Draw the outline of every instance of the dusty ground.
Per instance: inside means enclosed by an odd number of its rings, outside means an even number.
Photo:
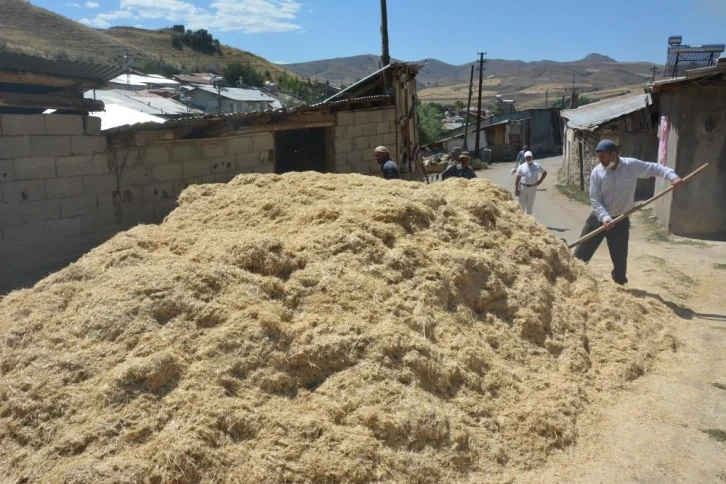
[[[635,381],[620,398],[596,412],[591,410],[583,419],[578,444],[553,456],[545,467],[529,474],[513,476],[512,483],[616,483],[627,482],[650,483],[726,483],[726,444],[709,435],[726,429],[726,300],[723,289],[726,284],[726,243],[712,242],[702,243],[671,237],[669,241],[653,242],[647,216],[635,215],[632,220],[627,290],[641,297],[660,299],[670,307],[678,321],[676,351],[663,353],[658,363],[649,374]],[[537,196],[533,215],[555,235],[571,242],[577,239],[590,207],[568,201],[556,188],[560,157],[539,160],[550,173]],[[511,164],[502,164],[478,173],[513,190],[514,178],[510,172]],[[603,278],[608,278],[612,266],[604,243],[591,262],[591,268]]]

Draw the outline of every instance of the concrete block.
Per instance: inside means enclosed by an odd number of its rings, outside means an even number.
[[[3,136],[17,136],[38,135],[42,135],[46,134],[45,128],[44,117],[43,115],[21,115],[5,114],[1,119]]]
[[[3,182],[14,181],[13,160],[6,160],[4,161],[0,160],[0,183]]]
[[[84,127],[86,135],[91,136],[97,136],[101,134],[101,118],[93,116],[83,117],[85,126]]]
[[[190,144],[184,144],[180,145],[172,145],[171,152],[171,159],[176,162],[189,161],[197,158],[196,150],[194,146]]]
[[[107,193],[100,193],[96,194],[97,202],[97,207],[99,212],[108,211],[112,211],[116,207],[115,198],[113,192]],[[119,200],[119,207],[120,205],[120,198]]]
[[[82,221],[80,216],[77,217],[60,219],[56,220],[49,220],[45,222],[45,238],[47,239],[67,237],[82,234]]]
[[[347,162],[350,164],[356,164],[362,162],[364,158],[362,152],[360,151],[354,151],[347,154]]]
[[[121,216],[121,223],[126,227],[136,226],[135,225],[155,222],[155,212],[152,204],[140,205],[126,206],[122,207]]]
[[[338,140],[348,138],[348,128],[346,127],[335,127],[334,129],[333,127],[334,133],[333,140]]]
[[[267,151],[260,152],[260,160],[261,164],[274,163],[275,159],[274,150],[265,150]]]
[[[236,163],[234,154],[229,156],[210,160],[210,169],[211,173],[232,172],[236,170]]]
[[[240,137],[230,138],[226,140],[226,149],[227,153],[232,154],[237,154],[244,153],[248,152],[252,150],[252,137],[247,136]]]
[[[61,199],[61,214],[63,218],[68,218],[75,217],[97,211],[97,199],[95,194],[87,194],[80,196]]]
[[[55,178],[56,174],[55,158],[51,157],[39,157],[37,158],[19,158],[14,161],[14,170],[13,170],[16,180],[32,179]]]
[[[369,123],[369,112],[367,111],[356,111],[355,110],[354,115],[355,124],[361,125],[364,124]]]
[[[259,153],[255,152],[245,153],[236,155],[236,167],[237,171],[243,171],[255,168],[260,165]]]
[[[4,183],[3,186],[3,202],[8,203],[26,201],[41,200],[46,198],[45,184],[45,180],[23,180]]]
[[[274,138],[272,133],[262,133],[260,134],[256,134],[252,139],[252,147],[253,151],[260,151],[274,149]]]
[[[72,156],[60,157],[56,159],[56,164],[58,177],[70,177],[94,174],[94,170],[93,155],[83,155],[81,156]]]
[[[169,162],[170,158],[168,145],[164,144],[160,145],[155,145],[147,146],[144,150],[146,163],[151,164],[165,164]]]
[[[336,173],[354,173],[355,171],[354,165],[346,164],[345,164],[336,168]]]
[[[3,244],[7,247],[12,247],[20,245],[24,245],[42,241],[45,237],[43,222],[33,222],[25,224],[13,225],[2,228],[3,236]]]
[[[144,186],[153,180],[151,170],[143,168],[125,168],[122,173],[120,180],[120,187]],[[157,167],[152,168],[156,169]]]
[[[63,115],[51,114],[49,115],[44,115],[45,127],[46,134],[51,135],[84,135],[84,120],[82,116],[76,115]]]
[[[220,157],[225,155],[225,143],[221,140],[211,144],[207,144],[202,147],[202,157],[205,159]]]
[[[397,138],[396,133],[389,133],[383,135],[383,141],[386,146],[390,148],[388,149],[395,152],[395,147],[397,143]]]
[[[384,121],[384,117],[383,115],[384,111],[380,109],[375,109],[377,110],[372,110],[368,111],[368,118],[370,123],[379,123]]]
[[[0,226],[19,224],[21,219],[20,216],[20,204],[16,202],[17,203],[0,203]]]
[[[144,187],[144,201],[147,203],[151,203],[162,200],[176,200],[181,187],[173,183],[166,183],[162,184],[155,184]]]
[[[372,151],[381,143],[376,143],[379,141],[377,138],[373,138],[361,136],[353,139],[352,144],[352,151],[362,151],[369,152],[370,150],[369,156],[373,156]]]
[[[376,134],[378,135],[382,135],[388,133],[394,132],[394,129],[392,129],[392,123],[388,122],[380,122],[375,125],[376,127]]]
[[[133,149],[131,150],[125,150],[109,151],[108,156],[109,166],[111,171],[115,171],[120,167],[124,167],[124,169],[128,169],[129,167],[145,165],[145,152],[137,149]]]
[[[105,136],[89,136],[81,135],[79,136],[71,136],[72,146],[72,154],[77,155],[82,155],[107,152],[107,141]]]
[[[48,199],[56,199],[84,195],[84,186],[83,177],[78,177],[56,178],[46,180],[46,195]]]
[[[349,138],[345,139],[335,140],[334,144],[334,148],[336,153],[344,153],[352,151],[352,140]]]
[[[377,123],[368,123],[363,125],[362,126],[362,135],[367,137],[374,136],[377,134]]]
[[[32,149],[32,156],[38,157],[51,156],[66,156],[71,155],[71,136],[31,136],[30,140]]]
[[[356,124],[358,125],[353,125],[347,128],[348,136],[350,138],[354,138],[363,136],[362,135],[362,125]]]
[[[33,222],[23,224],[7,226],[2,228],[4,246],[8,247],[24,245],[39,242],[44,239],[44,222]]]
[[[152,177],[154,181],[162,181],[177,180],[182,178],[182,163],[175,163],[164,165],[154,166],[152,170]]]
[[[88,194],[92,193],[96,194],[116,191],[118,188],[116,175],[112,173],[99,175],[87,175],[82,178],[83,193]]]
[[[135,186],[131,187],[122,187],[117,200],[120,206],[128,205],[139,204],[145,203],[144,194],[144,187],[140,186]]]
[[[355,120],[354,113],[350,112],[342,112],[337,114],[337,126],[341,127],[350,126],[355,124]]]
[[[20,158],[33,156],[30,139],[30,136],[2,136],[0,139],[0,159]]]
[[[205,176],[210,174],[210,161],[204,160],[198,160],[196,161],[190,161],[182,163],[182,171],[183,177],[179,177],[185,179]]]
[[[110,173],[111,171],[109,163],[109,158],[108,154],[92,154],[93,164],[93,174],[103,174]]]
[[[83,234],[101,233],[101,232],[121,230],[122,226],[122,221],[121,216],[117,219],[115,210],[105,210],[83,215],[80,217],[81,221],[81,229]]]

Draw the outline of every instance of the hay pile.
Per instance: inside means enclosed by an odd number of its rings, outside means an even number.
[[[17,482],[432,482],[495,481],[541,464],[551,450],[571,445],[577,438],[577,416],[590,401],[597,401],[643,373],[650,359],[668,339],[661,306],[633,298],[610,283],[596,281],[562,244],[520,211],[506,191],[486,181],[453,180],[431,186],[359,176],[306,174],[239,176],[227,185],[191,186],[180,196],[179,207],[159,226],[141,226],[120,235],[28,290],[15,292],[0,301],[0,475]]]

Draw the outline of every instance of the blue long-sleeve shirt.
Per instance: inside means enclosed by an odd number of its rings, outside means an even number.
[[[635,191],[638,178],[649,178],[655,176],[659,176],[672,181],[677,175],[673,169],[662,166],[656,163],[646,162],[633,158],[621,158],[615,170],[606,168],[599,164],[592,171],[590,181],[590,198],[593,210],[599,221],[604,222],[611,220],[633,208]]]

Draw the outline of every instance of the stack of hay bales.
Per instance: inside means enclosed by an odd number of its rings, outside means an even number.
[[[182,193],[178,208],[159,226],[141,226],[121,234],[30,289],[14,292],[0,302],[0,473],[10,482],[494,482],[542,463],[549,453],[577,442],[578,415],[641,374],[668,338],[663,306],[634,298],[613,284],[596,280],[562,243],[520,211],[507,191],[484,180],[428,185],[360,176],[305,174],[239,176],[227,185],[192,186]]]

